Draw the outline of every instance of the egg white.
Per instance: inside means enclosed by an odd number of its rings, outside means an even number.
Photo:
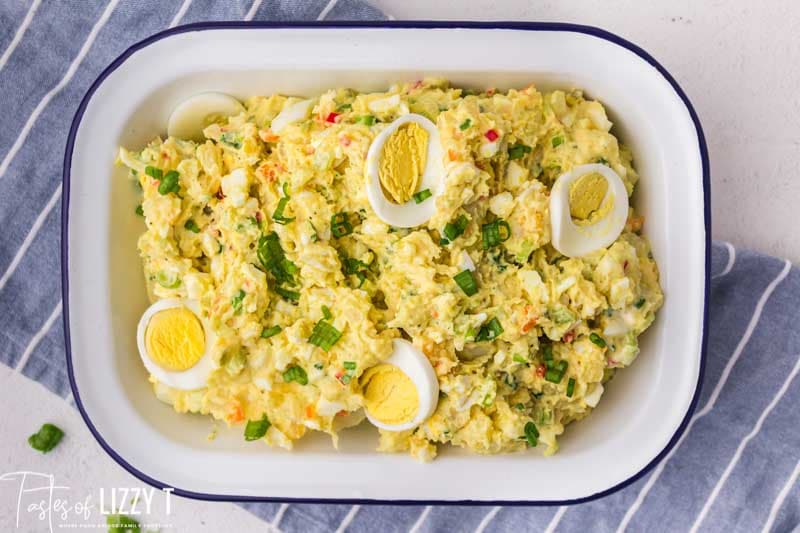
[[[436,209],[435,201],[444,189],[445,172],[443,162],[443,151],[438,130],[435,124],[424,116],[416,114],[407,114],[398,118],[376,136],[368,151],[365,167],[368,199],[377,216],[386,223],[394,227],[409,228],[425,224],[434,214]],[[413,198],[403,204],[393,204],[385,195],[381,186],[379,176],[380,159],[385,142],[399,127],[409,122],[414,122],[426,130],[428,138],[426,165],[416,192],[429,189],[433,195],[417,205]]]
[[[277,134],[281,133],[286,126],[293,123],[307,118],[310,114],[316,101],[314,98],[297,102],[282,110],[271,122],[270,127],[273,133]]]
[[[600,164],[589,164],[576,167],[560,176],[552,187],[550,198],[550,215],[552,235],[551,240],[554,247],[562,254],[569,257],[583,257],[597,250],[608,247],[618,238],[625,226],[629,205],[627,190],[618,174],[608,166]],[[611,210],[593,224],[581,226],[575,224],[570,213],[569,194],[571,185],[579,178],[590,173],[597,173],[603,176],[609,185],[601,206],[610,199],[613,203]]]
[[[143,314],[139,322],[137,330],[137,341],[139,353],[146,369],[160,382],[172,388],[183,390],[193,390],[205,387],[210,374],[219,366],[213,361],[211,350],[215,340],[215,335],[208,323],[201,315],[199,301],[188,299],[172,298],[160,300],[151,305]],[[184,371],[170,371],[161,367],[152,360],[147,352],[145,340],[145,333],[150,320],[156,313],[169,309],[187,307],[200,321],[204,334],[205,352],[195,365]]]
[[[205,92],[193,96],[183,101],[174,109],[169,118],[167,128],[168,135],[176,138],[203,141],[203,131],[209,124],[209,117],[218,116],[229,116],[236,115],[245,110],[242,104],[235,98],[224,93],[214,92]]]
[[[434,412],[437,406],[439,397],[439,383],[433,368],[425,355],[408,341],[396,338],[393,342],[393,354],[382,363],[395,366],[410,378],[417,390],[419,402],[418,410],[414,418],[407,422],[399,424],[386,424],[376,419],[366,410],[366,417],[374,425],[379,428],[391,431],[403,431],[417,427],[430,417]]]

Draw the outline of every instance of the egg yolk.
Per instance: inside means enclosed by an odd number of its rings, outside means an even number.
[[[412,380],[397,367],[389,364],[380,364],[368,370],[363,377],[365,406],[367,410],[374,418],[383,423],[391,425],[400,424],[412,420],[419,410],[419,397],[417,389]]]
[[[383,147],[379,164],[379,180],[388,199],[393,203],[402,204],[410,200],[420,183],[427,161],[428,132],[416,122],[408,122],[398,127],[386,140]]]
[[[145,345],[147,353],[151,360],[159,366],[170,371],[184,371],[195,365],[202,357],[205,347],[205,337],[203,327],[195,314],[185,307],[177,307],[160,311],[152,316],[149,320],[145,334]]]
[[[577,224],[592,224],[607,214],[613,206],[613,198],[603,203],[608,190],[608,183],[604,177],[597,173],[589,173],[575,180],[570,187],[569,194],[570,213]]]

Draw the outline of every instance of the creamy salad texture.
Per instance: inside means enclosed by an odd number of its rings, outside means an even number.
[[[157,138],[142,149],[120,149],[118,159],[140,186],[144,231],[138,242],[151,307],[139,325],[139,348],[156,396],[180,413],[202,413],[241,429],[244,438],[286,448],[311,431],[327,432],[334,439],[350,425],[373,422],[378,427],[380,452],[408,452],[419,460],[432,460],[443,446],[452,445],[487,455],[535,448],[552,455],[566,426],[590,414],[617,371],[632,364],[639,353],[638,338],[652,323],[663,299],[657,266],[643,232],[644,218],[627,204],[639,178],[629,150],[618,142],[603,106],[577,90],[540,92],[532,85],[522,89],[467,91],[437,79],[426,79],[373,94],[338,88],[307,99],[274,94],[227,104],[227,114],[206,113],[196,136]],[[565,223],[554,224],[551,208],[556,200],[567,208]],[[555,183],[574,170],[569,182]]]

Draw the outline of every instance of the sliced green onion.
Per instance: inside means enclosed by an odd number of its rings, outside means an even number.
[[[563,378],[563,374],[556,369],[550,369],[545,371],[545,380],[549,382],[556,383],[560,383]]]
[[[528,443],[532,447],[536,447],[538,443],[539,432],[536,426],[533,422],[527,422],[524,428],[525,437]]]
[[[317,242],[319,239],[318,233],[316,228],[313,223],[309,221],[310,222],[308,222],[311,227],[313,231],[313,233],[310,238],[311,242]]]
[[[528,362],[526,358],[525,359],[522,355],[516,354],[512,356],[512,358],[514,362],[524,364]]]
[[[525,405],[522,403],[517,403],[515,406],[515,408],[519,410],[523,410],[525,409]]]
[[[568,362],[565,360],[560,360],[556,366],[556,368],[559,372],[563,374],[566,370],[568,367]]]
[[[294,302],[298,302],[300,298],[300,293],[296,291],[289,290],[282,287],[276,287],[275,292],[280,296],[287,300]]]
[[[341,383],[345,385],[347,385],[351,382],[352,376],[348,374],[344,374],[340,379]]]
[[[353,231],[353,227],[349,220],[349,216],[347,212],[340,212],[332,216],[331,221],[331,232],[336,239],[351,234]]]
[[[370,126],[374,125],[376,121],[376,117],[372,115],[363,115],[365,116],[360,116],[356,121],[356,123],[361,124],[368,126]]]
[[[597,346],[601,348],[605,348],[607,345],[606,341],[603,338],[596,334],[597,333],[592,332],[590,335],[590,341]]]
[[[471,119],[469,118],[468,118],[462,122],[459,127],[460,130],[463,131],[471,127],[472,123]]]
[[[497,221],[482,225],[482,233],[483,249],[488,249],[498,245],[506,240],[510,237],[511,233],[510,227],[508,223],[501,219],[495,220]]]
[[[553,359],[553,349],[552,345],[548,343],[549,344],[545,344],[542,348],[543,358],[545,361],[549,361]]]
[[[143,208],[142,204],[140,204],[136,206],[135,211],[136,215],[140,216],[144,216]]]
[[[243,300],[246,295],[244,290],[240,289],[234,296],[231,301],[231,304],[234,310],[234,314],[239,315],[243,311],[242,306]]]
[[[322,305],[321,309],[325,320],[330,320],[333,316],[330,310],[326,305]]]
[[[355,370],[357,367],[357,363],[353,361],[346,361],[343,363],[343,367],[347,370]]]
[[[412,196],[413,199],[416,204],[420,204],[432,196],[432,192],[428,189],[424,189],[416,193]]]
[[[264,415],[262,419],[257,421],[249,420],[245,428],[244,436],[246,441],[252,441],[261,439],[265,435],[271,424],[266,415]]]
[[[523,157],[532,151],[531,147],[520,143],[517,143],[508,148],[508,152],[509,160],[519,159]]]
[[[294,381],[301,385],[307,385],[308,383],[307,373],[302,367],[298,366],[292,366],[287,369],[283,374],[284,382],[290,383],[288,382]]]
[[[28,438],[29,445],[36,450],[43,453],[47,453],[57,446],[63,437],[64,433],[61,429],[54,425],[49,423],[44,423],[39,430]]]
[[[285,196],[280,199],[276,208],[272,215],[272,219],[278,224],[285,225],[295,220],[296,217],[285,217],[283,213],[288,203],[290,198],[287,196]]]
[[[645,304],[646,302],[645,298],[641,298],[634,304],[637,309],[641,309]]]
[[[493,317],[490,321],[481,327],[475,339],[478,342],[494,340],[496,338],[504,331],[501,324],[497,318]]]
[[[551,139],[551,144],[553,148],[557,147],[562,144],[563,144],[564,140],[563,136],[556,136]]]
[[[162,195],[166,195],[170,193],[176,193],[180,191],[179,178],[179,173],[173,170],[167,173],[160,182],[158,188],[158,192]]]
[[[181,279],[174,274],[168,274],[163,271],[159,271],[156,275],[156,280],[162,287],[170,289],[175,289],[181,285]]]
[[[276,325],[263,329],[261,333],[261,338],[267,339],[276,335],[280,333],[282,330],[281,326]]]
[[[338,106],[336,109],[337,112],[347,111],[352,109],[352,104],[348,103],[346,103]]]
[[[458,285],[467,296],[472,296],[478,292],[478,287],[472,271],[467,269],[460,272],[453,278]]]
[[[285,283],[294,284],[294,275],[298,270],[297,266],[286,258],[278,237],[276,233],[273,232],[260,238],[257,247],[257,257],[264,268],[273,275],[278,283]]]
[[[194,233],[199,233],[200,229],[196,222],[192,219],[188,219],[184,225],[184,228]]]
[[[569,378],[566,391],[566,396],[568,397],[572,397],[574,392],[575,384],[575,379],[573,378]]]
[[[238,133],[232,132],[226,132],[221,135],[220,140],[223,143],[236,149],[240,149],[242,146],[242,141],[241,137]]]
[[[457,237],[463,234],[466,229],[468,225],[468,220],[465,215],[459,215],[455,221],[451,223],[447,223],[444,227],[443,232],[449,241],[454,241]]]
[[[602,157],[598,157],[595,161],[596,163],[601,164],[608,166],[609,165],[609,161],[606,158]]]
[[[154,167],[150,166],[146,166],[145,173],[152,178],[157,180],[161,180],[163,176],[163,173],[161,169]]]
[[[315,363],[314,366],[315,369],[319,370],[323,370],[324,366],[323,363]]]
[[[342,333],[333,326],[324,320],[320,320],[316,324],[308,340],[308,342],[321,348],[327,352],[341,338]]]

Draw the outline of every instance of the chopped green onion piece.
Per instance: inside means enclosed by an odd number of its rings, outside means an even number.
[[[194,233],[199,233],[200,229],[196,222],[192,219],[188,219],[184,225],[184,228]]]
[[[266,415],[264,415],[262,419],[257,421],[248,420],[244,434],[246,441],[252,441],[261,439],[265,435],[271,424]]]
[[[528,362],[522,355],[516,354],[512,356],[512,358],[514,362],[524,364]]]
[[[563,144],[564,140],[563,136],[557,136],[552,138],[551,143],[551,144],[553,148],[557,147],[562,144]]]
[[[595,162],[599,164],[602,164],[607,166],[609,165],[609,161],[606,158],[602,157],[598,157]]]
[[[333,316],[330,310],[326,305],[322,305],[321,309],[325,320],[330,320]]]
[[[314,366],[314,368],[318,370],[322,370],[324,367],[325,366],[321,363],[315,363]]]
[[[603,338],[596,334],[597,333],[592,332],[590,335],[590,341],[597,346],[601,348],[605,348],[607,345],[606,341]]]
[[[327,352],[341,337],[342,333],[333,326],[324,320],[320,320],[316,324],[308,340],[309,343],[318,346]]]
[[[317,242],[319,239],[318,233],[313,223],[309,221],[310,222],[308,222],[311,227],[313,231],[313,233],[310,238],[311,242]]]
[[[634,304],[637,309],[641,309],[645,304],[646,302],[645,298],[641,298]]]
[[[518,143],[513,145],[509,147],[508,152],[509,160],[519,159],[523,157],[532,151],[531,147],[523,144]]]
[[[289,290],[282,287],[276,287],[275,290],[276,293],[285,299],[294,302],[298,302],[300,298],[300,293],[296,291]]]
[[[221,135],[220,140],[223,143],[236,149],[240,149],[242,146],[242,141],[241,137],[238,133],[232,132],[226,132]]]
[[[286,259],[278,237],[276,233],[273,232],[260,238],[257,247],[257,257],[265,269],[273,275],[278,283],[285,283],[294,284],[294,274],[299,270],[292,262]]]
[[[424,189],[416,193],[412,196],[413,199],[416,204],[420,204],[432,196],[432,192],[428,189]]]
[[[149,176],[157,180],[161,180],[163,176],[162,170],[158,168],[150,166],[146,166],[145,173]]]
[[[337,112],[347,111],[352,109],[352,104],[348,103],[346,103],[338,106],[336,109]]]
[[[276,325],[263,329],[261,333],[261,338],[267,339],[280,333],[282,330],[281,326],[277,325]]]
[[[569,378],[566,391],[566,396],[568,397],[572,397],[574,392],[575,384],[575,379],[573,378]]]
[[[170,193],[176,193],[180,191],[179,178],[179,173],[173,170],[167,173],[160,182],[158,188],[158,192],[162,195],[166,195]]]
[[[524,428],[525,437],[528,443],[532,447],[536,447],[538,443],[539,432],[536,426],[533,422],[527,422]]]
[[[549,382],[556,383],[560,383],[563,378],[563,374],[556,369],[550,369],[545,372],[545,380]]]
[[[543,346],[542,349],[543,354],[543,358],[545,361],[549,361],[553,359],[553,349],[552,345],[548,343]]]
[[[136,206],[135,211],[136,215],[140,216],[144,216],[144,213],[142,204],[140,204]]]
[[[352,376],[348,374],[344,374],[340,379],[341,383],[345,385],[348,385],[350,382],[352,378]]]
[[[453,278],[458,285],[467,296],[471,296],[477,293],[478,289],[476,281],[472,272],[468,269],[460,272]]]
[[[349,215],[345,212],[340,212],[332,216],[331,221],[331,232],[336,239],[350,234],[353,232],[353,227],[349,220]]]
[[[522,403],[517,403],[515,406],[515,408],[519,410],[523,410],[525,409],[525,405]]]
[[[28,441],[29,445],[36,450],[43,453],[47,453],[57,446],[61,440],[64,434],[62,430],[53,424],[45,423],[41,427],[38,432],[28,437]]]
[[[510,237],[511,233],[510,227],[508,223],[501,219],[495,220],[497,221],[482,225],[482,233],[483,249],[487,249],[496,246],[505,241]]]
[[[107,528],[108,533],[136,533],[141,531],[140,523],[134,519],[122,514],[107,514],[106,521]]]
[[[556,368],[559,372],[563,374],[566,370],[568,367],[568,362],[565,360],[560,360],[556,366]]]
[[[471,127],[472,123],[471,119],[469,118],[468,118],[462,122],[459,127],[460,130],[463,131]]]
[[[241,314],[242,310],[242,306],[243,300],[246,295],[244,290],[240,289],[233,297],[231,301],[231,304],[234,310],[234,313],[237,315]]]
[[[159,271],[156,275],[156,280],[162,287],[170,289],[175,289],[181,285],[181,279],[174,274],[168,274],[163,271]]]
[[[292,381],[296,381],[299,385],[307,385],[308,383],[307,373],[302,367],[298,366],[292,366],[287,369],[283,374],[284,381],[288,383]]]
[[[355,370],[357,367],[357,363],[353,361],[346,361],[343,363],[343,367],[347,370]]]
[[[372,115],[363,115],[365,116],[360,116],[356,121],[356,123],[362,124],[367,126],[371,126],[375,124],[376,120],[376,117]]]
[[[450,241],[454,241],[457,237],[463,234],[466,229],[468,225],[468,220],[465,215],[461,215],[452,223],[447,223],[445,226],[443,231],[445,235]]]
[[[481,327],[475,339],[478,342],[494,340],[496,338],[504,331],[501,324],[495,316],[487,323],[482,326]]]
[[[287,196],[283,196],[285,197],[280,198],[279,202],[275,210],[272,215],[272,219],[276,222],[280,224],[285,225],[295,220],[296,217],[285,217],[283,214],[286,207],[290,198]]]

